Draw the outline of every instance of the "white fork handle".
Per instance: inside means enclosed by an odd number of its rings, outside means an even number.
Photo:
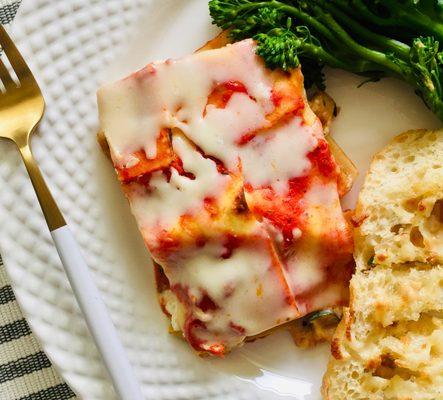
[[[142,400],[143,398],[140,387],[133,372],[124,349],[119,339],[115,328],[106,309],[99,292],[92,279],[91,274],[81,253],[78,245],[69,228],[65,225],[52,231],[51,234],[71,285],[84,315],[88,326],[94,338],[108,370],[120,399],[125,400]]]

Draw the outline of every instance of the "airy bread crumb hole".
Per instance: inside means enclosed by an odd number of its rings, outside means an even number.
[[[420,231],[418,227],[415,226],[411,228],[410,235],[410,240],[413,245],[417,247],[423,248],[424,246],[424,240],[423,236]]]
[[[434,205],[430,215],[425,222],[425,229],[433,235],[436,235],[443,231],[443,199],[438,199]]]
[[[400,231],[403,231],[411,226],[409,225],[411,224],[397,224],[393,226],[392,226],[390,230],[392,232],[399,235]]]
[[[386,379],[392,379],[396,375],[400,377],[404,380],[409,380],[419,376],[420,375],[418,372],[411,370],[407,368],[399,367],[396,365],[395,360],[392,355],[388,354],[382,354],[381,358],[382,360],[380,366],[376,368],[372,374],[373,376],[377,376]]]
[[[411,213],[413,213],[417,210],[419,202],[421,201],[421,197],[416,197],[418,198],[411,198],[404,201],[402,205],[405,210]]]

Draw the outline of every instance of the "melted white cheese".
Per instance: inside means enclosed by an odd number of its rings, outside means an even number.
[[[202,199],[215,196],[223,192],[230,178],[217,172],[216,162],[205,158],[190,145],[186,140],[179,136],[174,136],[172,143],[173,149],[182,160],[184,171],[195,174],[195,179],[180,175],[175,169],[171,168],[171,175],[169,183],[165,175],[159,171],[152,174],[148,191],[141,185],[133,184],[133,189],[129,196],[132,211],[140,227],[147,234],[156,234],[156,227],[166,229],[176,224],[181,215],[197,213],[203,206]]]
[[[292,290],[296,294],[302,293],[323,281],[324,277],[324,274],[321,268],[321,258],[319,258],[321,246],[317,243],[308,241],[299,248],[296,254],[288,259],[287,266],[288,273],[287,277]]]
[[[213,106],[208,106],[206,114],[204,118],[199,118],[195,126],[190,127],[187,135],[207,153],[218,158],[232,171],[237,170],[241,149],[237,143],[240,140],[241,136],[260,129],[269,125],[265,117],[263,108],[246,94],[242,93],[233,93],[225,108],[216,108]]]
[[[240,150],[240,156],[242,164],[242,170],[245,182],[249,183],[254,187],[271,186],[280,193],[284,192],[290,178],[306,175],[311,167],[307,154],[314,149],[317,143],[317,139],[313,133],[318,129],[318,125],[307,126],[300,117],[295,117],[283,124],[278,125],[270,129],[263,134],[259,134],[246,145],[242,146]]]
[[[156,140],[161,128],[179,128],[193,139],[193,135],[207,142],[196,142],[205,150],[221,146],[220,140],[225,141],[226,128],[234,129],[229,136],[242,135],[242,128],[250,128],[255,124],[265,123],[262,116],[271,112],[274,106],[271,100],[272,82],[255,53],[255,46],[252,40],[246,40],[220,49],[203,52],[178,60],[152,64],[128,78],[112,84],[104,86],[98,91],[98,100],[101,128],[105,133],[110,146],[114,162],[119,166],[125,166],[133,152],[144,149],[149,159],[156,155]],[[237,118],[226,110],[224,123],[220,124],[220,118],[210,109],[208,119],[203,117],[208,97],[217,84],[229,82],[240,82],[246,87],[248,94],[254,98],[255,103],[245,94],[233,96],[234,102],[238,102]],[[248,117],[248,122],[255,121],[249,126],[241,119],[246,115],[240,110],[246,106],[248,114],[252,110],[252,115]],[[217,134],[218,129],[225,131]]]
[[[171,285],[178,283],[184,287],[190,288],[190,292],[197,305],[205,292],[219,308],[215,311],[211,310],[204,312],[196,308],[192,313],[204,322],[213,339],[215,335],[225,343],[233,345],[232,340],[241,341],[244,337],[257,334],[271,327],[299,316],[297,308],[286,303],[284,286],[279,276],[279,266],[272,267],[272,257],[266,244],[269,239],[264,238],[254,246],[249,244],[245,247],[236,248],[228,259],[220,257],[225,250],[220,244],[208,244],[185,255],[176,267],[168,269]],[[244,332],[240,336],[231,329],[232,324],[243,328]],[[257,223],[256,229],[259,233],[262,228]]]
[[[342,227],[343,219],[343,215],[340,206],[336,183],[333,181],[325,183],[314,180],[304,197],[304,201],[306,206],[306,217],[308,222],[306,232],[296,231],[294,237],[300,238],[299,250],[287,260],[288,278],[289,283],[294,293],[302,293],[319,284],[325,280],[324,266],[325,258],[322,254],[323,236],[325,231],[325,227]]]

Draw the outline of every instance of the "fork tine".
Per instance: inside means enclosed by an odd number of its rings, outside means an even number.
[[[32,73],[18,50],[1,24],[0,25],[0,45],[4,51],[7,57],[19,80],[29,77],[33,78]]]
[[[11,77],[9,72],[7,68],[3,62],[0,56],[0,79],[7,90],[11,89],[17,86],[13,79]]]

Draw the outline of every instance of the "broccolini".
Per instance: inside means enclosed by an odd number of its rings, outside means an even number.
[[[323,66],[343,69],[375,81],[386,76],[393,76],[402,79],[412,85],[428,107],[443,121],[442,65],[443,59],[440,43],[443,43],[443,0],[226,0],[209,0],[209,10],[214,24],[229,31],[232,39],[236,41],[251,37],[257,41],[257,54],[262,57],[268,67],[288,70],[301,65],[305,78],[306,86],[314,85],[324,89]]]

